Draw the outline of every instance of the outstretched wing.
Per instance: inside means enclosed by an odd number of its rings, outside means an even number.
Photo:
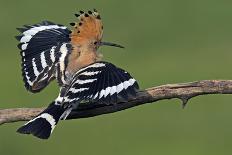
[[[57,78],[59,83],[62,84],[65,80],[65,68],[66,70],[68,56],[71,52],[71,47],[69,35],[71,31],[67,29],[67,27],[60,25],[58,25],[48,21],[44,21],[40,23],[33,25],[26,25],[22,28],[18,28],[21,34],[15,38],[20,42],[18,46],[21,51],[22,63],[22,74],[26,89],[32,92],[38,92],[47,86],[49,82],[55,78]]]
[[[134,78],[127,72],[121,69],[110,63],[106,62],[97,62],[79,70],[74,77],[71,83],[68,87],[64,87],[60,94],[59,98],[62,103],[66,106],[77,104],[82,102],[89,101],[107,104],[114,104],[118,102],[125,101],[136,95],[136,92],[139,88],[138,84]]]

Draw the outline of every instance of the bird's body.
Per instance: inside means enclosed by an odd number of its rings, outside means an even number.
[[[29,26],[27,25],[18,30],[23,33],[16,37],[20,42],[18,47],[21,49],[23,77],[26,89],[31,92],[36,93],[44,89],[52,80],[57,79],[60,88],[60,92],[56,100],[52,102],[46,110],[20,128],[17,132],[29,134],[32,134],[40,138],[47,139],[60,119],[65,119],[73,109],[77,108],[79,104],[87,102],[96,102],[100,104],[114,104],[118,102],[126,101],[135,95],[135,94],[138,89],[138,85],[134,78],[131,77],[130,74],[108,62],[101,61],[101,55],[97,50],[102,45],[109,45],[119,47],[123,47],[116,44],[102,42],[103,27],[99,13],[95,10],[87,13],[80,11],[80,15],[75,14],[79,19],[80,23],[71,23],[75,30],[70,31],[67,27],[46,21],[41,23]]]

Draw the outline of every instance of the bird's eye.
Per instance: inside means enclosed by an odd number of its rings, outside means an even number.
[[[95,40],[94,45],[97,45],[97,41],[96,42]]]

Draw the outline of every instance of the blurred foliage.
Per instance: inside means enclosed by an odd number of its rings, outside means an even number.
[[[38,107],[45,106],[55,98],[59,90],[55,82],[42,92],[34,95],[29,93],[24,89],[21,74],[19,50],[16,48],[17,42],[14,37],[18,33],[15,28],[25,24],[32,24],[45,20],[49,20],[65,25],[77,19],[72,15],[80,9],[86,10],[94,8],[98,9],[101,14],[104,24],[104,40],[116,42],[126,46],[125,50],[107,47],[103,47],[100,49],[104,55],[104,60],[109,61],[129,71],[139,82],[142,89],[163,84],[209,79],[232,79],[231,65],[232,49],[232,1],[219,0],[150,0],[136,1],[124,0],[112,1],[68,0],[64,1],[42,0],[38,1],[32,0],[9,1],[0,0],[0,17],[1,21],[0,28],[0,50],[1,54],[0,61],[1,78],[0,82],[1,102],[0,108],[27,107]],[[232,125],[231,121],[232,115],[232,95],[210,95],[193,98],[185,110],[181,109],[180,100],[168,100],[142,106],[116,113],[92,118],[69,121],[62,121],[58,126],[49,140],[42,141],[31,136],[19,135],[15,131],[23,122],[7,124],[0,126],[0,155],[51,154],[59,154],[104,155],[108,154],[135,155],[145,154],[174,155],[203,155],[207,154],[214,155],[232,153]]]

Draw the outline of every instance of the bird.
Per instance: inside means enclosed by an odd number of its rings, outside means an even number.
[[[22,72],[23,79],[26,90],[32,93],[39,93],[48,86],[51,81],[56,80],[60,88],[60,90],[57,98],[49,104],[47,108],[35,117],[19,128],[17,131],[22,134],[30,134],[41,139],[48,139],[59,121],[60,120],[64,120],[68,117],[72,110],[77,109],[79,104],[100,104],[115,105],[119,102],[125,102],[132,98],[134,98],[139,88],[138,82],[126,71],[109,62],[102,61],[102,54],[97,50],[102,46],[111,46],[121,48],[125,48],[118,44],[102,41],[103,33],[103,26],[100,14],[95,8],[91,11],[84,12],[82,10],[75,14],[78,19],[76,22],[70,23],[72,30],[65,26],[60,24],[56,24],[50,21],[43,21],[37,24],[31,25],[25,25],[22,27],[17,29],[21,34],[17,35],[16,38],[19,42],[18,47],[20,49]]]

